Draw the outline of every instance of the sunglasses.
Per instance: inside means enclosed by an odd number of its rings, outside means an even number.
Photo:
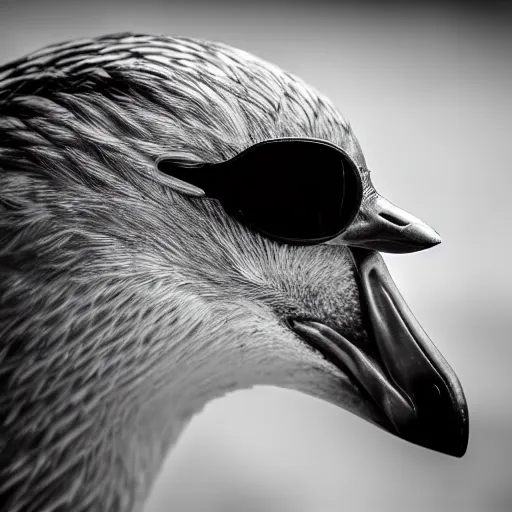
[[[195,166],[181,165],[174,159],[162,155],[157,161],[156,166],[159,171],[171,177],[193,185],[204,191],[205,196],[219,200],[226,212],[236,218],[248,227],[273,240],[290,244],[317,244],[333,239],[345,231],[353,220],[360,208],[363,189],[360,174],[362,170],[344,150],[326,141],[315,139],[293,138],[267,140],[253,145],[227,161],[216,163],[206,163]]]

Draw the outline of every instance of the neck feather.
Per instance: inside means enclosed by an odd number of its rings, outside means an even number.
[[[231,391],[259,384],[281,384],[274,379],[277,374],[284,382],[293,372],[293,352],[280,354],[268,350],[268,339],[279,339],[279,327],[267,319],[264,331],[260,323],[266,321],[252,309],[237,304],[199,303],[196,297],[179,296],[174,292],[175,305],[167,296],[166,311],[175,311],[175,315],[163,314],[154,306],[157,301],[154,292],[151,309],[144,311],[141,305],[133,306],[134,297],[116,297],[117,302],[99,300],[110,305],[109,318],[115,319],[115,325],[105,321],[105,313],[96,309],[94,317],[74,314],[72,302],[68,302],[64,312],[69,318],[88,318],[87,340],[73,350],[64,351],[50,348],[43,358],[25,358],[17,364],[11,380],[27,378],[27,387],[17,386],[9,398],[13,403],[19,398],[24,410],[14,410],[5,425],[16,449],[11,455],[2,450],[8,459],[1,470],[0,497],[11,512],[26,510],[57,511],[61,507],[79,512],[87,510],[108,510],[112,512],[129,512],[141,510],[164,459],[191,418],[211,400]],[[77,304],[82,308],[92,298],[78,294]],[[122,288],[124,294],[130,294],[130,284],[125,282]]]

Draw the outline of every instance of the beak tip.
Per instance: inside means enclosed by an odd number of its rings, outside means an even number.
[[[434,233],[434,234],[431,239],[431,246],[434,246],[440,244],[442,241],[441,236],[436,231],[432,230]]]
[[[406,239],[410,240],[411,243],[417,247],[417,250],[422,250],[434,247],[442,242],[440,235],[433,229],[429,226],[423,223],[413,223],[404,229],[403,234]]]
[[[402,437],[412,443],[437,452],[457,458],[462,458],[466,453],[468,446],[468,442],[469,438],[467,425],[463,426],[458,432],[450,428],[450,425],[444,425],[441,428],[426,424],[411,435],[404,434]]]
[[[441,236],[440,236],[438,232],[431,228],[432,233],[431,238],[431,240],[433,245],[436,245],[442,242]]]
[[[445,453],[454,457],[458,458],[462,458],[466,453],[468,447],[469,439],[469,430],[467,421],[461,428],[457,435],[453,435],[453,443],[449,449],[445,450]],[[458,437],[458,443],[456,440]]]

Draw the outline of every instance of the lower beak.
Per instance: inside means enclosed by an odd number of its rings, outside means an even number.
[[[359,213],[347,230],[338,237],[328,243],[337,245],[341,244],[366,248],[389,253],[406,253],[424,250],[440,243],[441,239],[438,233],[429,226],[414,216],[396,206],[378,194],[376,196],[363,202]]]
[[[396,384],[412,402],[414,409],[414,418],[400,416],[400,411],[391,418],[400,436],[419,445],[459,457],[465,453],[468,441],[468,414],[467,405],[460,382],[452,369],[431,341],[414,316],[395,285],[380,255],[374,252],[352,250],[353,257],[359,272],[363,294],[366,299],[367,312],[379,353],[388,373]]]
[[[335,364],[348,373],[358,384],[365,395],[379,408],[386,420],[382,425],[396,435],[413,443],[453,456],[461,457],[467,449],[469,431],[468,410],[462,387],[454,372],[423,330],[400,294],[387,269],[381,255],[376,252],[353,248],[351,252],[359,275],[361,301],[365,315],[365,325],[377,348],[378,360],[366,354],[343,336],[326,325],[313,321],[294,321],[294,329]]]

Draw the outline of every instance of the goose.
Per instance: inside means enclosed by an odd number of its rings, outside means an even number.
[[[0,510],[12,512],[104,511],[125,512],[141,511],[163,460],[191,419],[210,401],[233,391],[262,384],[289,388],[330,402],[409,442],[456,457],[464,456],[468,441],[468,410],[458,377],[426,335],[396,287],[378,250],[418,250],[438,243],[434,230],[381,199],[371,185],[361,149],[348,123],[326,98],[296,77],[244,51],[221,44],[191,38],[122,33],[52,45],[0,68]],[[258,143],[283,138],[325,140],[344,151],[357,163],[364,189],[359,212],[344,234],[325,243],[297,244],[280,242],[251,228],[186,179],[198,162],[219,165]],[[180,179],[164,173],[155,164],[164,153],[183,171]]]

